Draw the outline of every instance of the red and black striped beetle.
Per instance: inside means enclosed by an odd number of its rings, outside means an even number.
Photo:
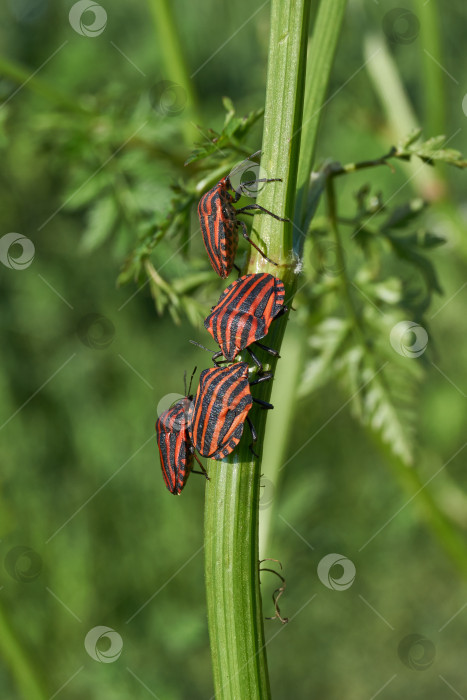
[[[247,363],[239,362],[224,368],[216,367],[201,372],[197,394],[190,408],[190,422],[189,429],[192,443],[201,455],[214,459],[222,459],[234,450],[241,438],[245,421],[249,424],[252,436],[251,450],[255,455],[252,445],[257,440],[256,431],[247,414],[255,401],[266,409],[272,409],[273,405],[251,396],[250,386],[271,379],[272,374],[268,373],[250,383],[248,377],[249,368]]]
[[[185,396],[160,415],[155,425],[163,477],[167,488],[173,494],[179,495],[185,486],[193,466],[194,458],[198,462],[202,471],[193,473],[202,473],[209,479],[205,469],[196,455],[189,431],[189,409],[193,400],[193,395],[190,395],[192,381],[196,367],[190,381],[190,386],[187,393],[186,386],[186,374],[185,378]]]
[[[279,357],[278,352],[258,341],[266,335],[273,320],[288,310],[284,305],[285,289],[282,281],[267,272],[243,275],[226,288],[204,322],[205,327],[220,347],[220,351],[212,355],[215,361],[221,354],[229,361],[233,361],[240,351],[246,348],[261,372],[262,365],[249,346],[254,343],[272,355]]]
[[[278,178],[268,179],[264,178],[242,183],[239,192],[233,189],[229,175],[222,179],[201,198],[198,207],[198,212],[203,239],[213,270],[222,278],[226,278],[232,270],[238,245],[238,227],[242,226],[242,235],[267,261],[277,266],[278,264],[270,259],[249,237],[247,228],[245,223],[237,219],[237,214],[242,213],[253,216],[250,210],[260,210],[280,221],[290,221],[276,215],[258,204],[250,204],[236,210],[233,206],[242,196],[241,187],[259,182],[269,182],[282,181]],[[233,190],[235,195],[228,191]]]

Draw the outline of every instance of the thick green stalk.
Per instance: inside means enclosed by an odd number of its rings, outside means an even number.
[[[260,459],[253,459],[248,447],[248,434],[235,452],[222,462],[209,462],[208,469],[211,480],[206,489],[205,535],[207,602],[216,698],[259,700],[270,697],[259,581],[258,523],[259,485],[261,469]],[[310,0],[271,0],[271,24],[262,165],[270,177],[283,177],[283,183],[271,183],[261,194],[261,202],[283,216],[293,214],[300,133]],[[281,267],[273,269],[274,274],[285,279],[289,290],[293,287],[293,270],[290,266],[292,240],[291,227],[265,216],[258,224],[262,246],[271,258],[281,263]],[[261,455],[265,426],[266,411],[252,409],[251,413],[258,435],[255,451]],[[273,332],[268,335],[268,344],[279,349],[285,327],[285,320],[275,322]],[[261,257],[251,256],[249,272],[269,267]],[[269,381],[253,389],[256,396],[265,397],[272,390]],[[274,369],[275,362],[265,358],[265,369]],[[271,228],[263,227],[267,218],[275,223]]]
[[[306,217],[307,195],[310,177],[313,165],[317,136],[332,67],[337,47],[338,40],[343,21],[347,0],[321,1],[315,23],[307,63],[307,81],[303,114],[302,141],[297,186],[297,198],[295,222],[298,226],[302,227]],[[297,249],[302,250],[300,244]]]
[[[164,78],[172,81],[183,88],[186,94],[186,107],[189,116],[182,121],[187,144],[191,146],[193,141],[200,136],[195,123],[200,123],[197,101],[192,79],[190,77],[184,57],[183,47],[177,29],[172,9],[173,5],[167,0],[147,0],[153,18],[158,38],[158,44],[161,54],[165,72]]]
[[[15,680],[19,691],[25,700],[46,700],[47,696],[41,682],[36,675],[33,665],[21,645],[10,626],[2,610],[0,608],[0,650],[3,661],[5,665],[11,672],[12,676]]]
[[[421,57],[423,69],[424,88],[422,92],[425,105],[424,123],[426,128],[427,134],[434,135],[446,133],[446,100],[444,86],[444,74],[440,65],[446,65],[442,55],[440,33],[441,23],[437,4],[437,0],[416,0],[416,11],[420,21],[420,35]]]

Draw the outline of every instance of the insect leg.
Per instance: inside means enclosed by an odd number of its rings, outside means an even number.
[[[250,382],[250,386],[255,385],[268,380],[272,379],[273,375],[271,372],[269,372],[262,374],[264,375]]]
[[[264,409],[273,409],[274,407],[273,405],[260,399],[258,399],[254,397],[252,397],[253,401],[254,402],[258,404]]]
[[[192,473],[198,474],[202,474],[205,476],[206,480],[210,481],[210,478],[206,470],[199,459],[196,454],[193,454],[193,455],[201,469],[201,471],[196,471],[192,469]]]
[[[249,427],[251,433],[252,441],[249,446],[249,448],[252,453],[255,457],[259,458],[259,455],[255,452],[253,448],[253,444],[257,441],[257,434],[253,424],[248,416],[247,416],[246,420]]]
[[[245,348],[250,355],[253,361],[256,365],[259,373],[261,374],[263,371],[263,365],[253,352],[250,347]]]
[[[250,210],[254,209],[256,210],[260,210],[270,215],[277,220],[285,222],[290,222],[290,219],[286,218],[282,218],[277,215],[273,214],[272,212],[257,204],[251,204],[236,210],[237,213],[246,213],[246,210]]]
[[[273,356],[280,358],[280,356],[279,352],[270,347],[265,345],[259,341],[255,341],[254,345],[256,345]]]
[[[248,235],[248,233],[246,225],[244,222],[240,221],[241,222],[237,222],[242,226],[243,231],[242,234],[245,239],[260,253],[263,258],[272,264],[276,266],[279,264],[275,262],[266,256],[266,254],[252,241]]]

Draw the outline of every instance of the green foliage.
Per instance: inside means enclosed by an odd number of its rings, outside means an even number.
[[[440,135],[421,142],[420,138],[422,131],[421,129],[415,129],[404,139],[398,145],[394,152],[394,156],[401,159],[410,160],[411,156],[416,156],[429,165],[433,165],[437,162],[443,162],[457,167],[462,169],[467,167],[467,162],[460,151],[453,149],[443,148],[447,140],[445,135]]]
[[[151,85],[162,78],[179,79],[165,72],[145,3],[135,4],[130,14],[117,3],[105,5],[109,21],[102,37],[79,37],[69,26],[67,8],[57,3],[32,3],[44,13],[33,22],[20,19],[25,3],[4,2],[0,9],[3,53],[0,62],[0,142],[2,152],[1,235],[13,229],[33,238],[37,249],[33,264],[22,272],[0,267],[0,324],[6,340],[0,370],[2,439],[1,506],[2,609],[1,696],[13,700],[34,697],[28,679],[37,675],[47,697],[145,698],[149,690],[162,699],[213,696],[203,581],[202,522],[204,479],[193,476],[181,498],[173,499],[162,484],[153,429],[160,397],[182,389],[183,369],[208,365],[207,355],[187,344],[187,328],[173,326],[172,317],[193,319],[216,298],[220,284],[208,266],[197,231],[195,208],[200,195],[257,145],[257,131],[249,131],[252,148],[214,150],[208,159],[183,166],[199,124],[212,125],[221,133],[220,96],[230,94],[241,115],[263,104],[268,5],[235,35],[241,23],[252,15],[251,3],[241,0],[223,14],[215,0],[207,0],[206,12],[183,0],[172,6],[191,73],[229,36],[235,36],[189,84],[200,97],[201,117],[163,114],[150,103]],[[334,242],[326,215],[307,205],[306,247],[306,264],[287,335],[301,322],[309,337],[308,364],[324,359],[312,378],[315,390],[297,405],[291,382],[285,381],[274,399],[276,426],[268,438],[268,452],[282,467],[272,503],[261,503],[260,521],[270,515],[273,535],[265,554],[282,560],[288,583],[285,611],[297,615],[275,639],[279,625],[266,622],[273,697],[290,697],[291,680],[297,697],[371,697],[397,672],[392,693],[421,700],[443,692],[438,672],[461,693],[463,686],[463,628],[460,613],[439,636],[437,632],[465,603],[465,587],[444,554],[450,550],[457,564],[464,555],[452,532],[465,542],[466,520],[465,442],[467,373],[460,349],[465,335],[466,237],[459,203],[465,199],[465,181],[454,168],[439,171],[446,195],[403,227],[392,224],[385,233],[410,240],[409,248],[433,262],[447,297],[430,294],[433,311],[419,310],[428,288],[421,268],[400,256],[380,227],[397,209],[387,198],[406,183],[402,169],[392,176],[387,166],[372,177],[372,195],[361,197],[365,226],[351,239],[359,224],[345,224],[361,210],[348,201],[355,180],[345,176],[339,198],[345,257],[351,292],[366,342],[345,302],[343,275],[327,263]],[[388,148],[392,124],[379,110],[362,64],[363,27],[379,32],[387,4],[349,3],[328,97],[321,94],[306,114],[323,116],[317,150],[318,158],[341,157],[348,161]],[[441,53],[422,40],[393,47],[394,64],[421,124],[434,115],[423,104],[427,99],[450,110],[449,121],[424,132],[452,134],[464,121],[458,89],[433,60],[433,56],[459,79],[463,65],[463,0],[453,0],[433,29],[441,34]],[[409,396],[410,424],[420,433],[414,468],[403,470],[416,485],[399,489],[382,455],[348,413],[351,406],[361,425],[392,427],[401,453],[405,444],[396,431],[406,408],[401,398]],[[352,557],[377,529],[403,509],[358,557],[356,584],[344,594],[326,590],[316,578],[316,565],[331,550]],[[425,321],[435,315],[427,353],[413,360],[392,352],[388,341],[391,324],[410,318]],[[402,666],[395,650],[404,629],[425,633],[437,643],[436,666],[417,675]],[[123,654],[117,663],[99,664],[87,655],[83,643],[87,630],[104,623],[123,635]],[[17,545],[30,545],[43,559],[42,573],[34,582],[20,583],[3,566],[7,553]],[[97,350],[82,343],[76,331],[79,320],[97,309],[115,324],[114,342]],[[427,523],[444,514],[448,526],[437,542],[420,524],[419,508],[427,497]],[[320,171],[313,194],[306,174],[304,196],[317,207],[327,180]],[[420,72],[421,57],[447,89],[441,98]],[[423,193],[415,177],[397,197],[403,208]],[[114,289],[120,265],[140,247],[134,266],[127,267],[128,286]],[[314,37],[312,47],[321,62],[318,78],[325,84],[323,65],[329,58]],[[378,69],[377,82],[400,114],[391,86]],[[362,603],[360,592],[397,629],[393,632]],[[177,198],[182,220],[163,230]],[[292,365],[284,347],[277,375]],[[264,577],[261,586],[265,602],[275,586]],[[420,0],[417,15],[431,10],[437,3]],[[161,314],[153,313],[149,279]],[[334,12],[338,3],[319,3],[324,12]],[[277,458],[278,442],[287,446],[284,458]],[[116,46],[147,75],[137,73]],[[436,250],[441,232],[450,244]],[[161,281],[152,286],[152,265]],[[310,657],[319,673],[309,674]],[[64,48],[46,63],[65,39]],[[428,362],[432,359],[449,381]],[[370,221],[384,203],[387,209]],[[58,209],[48,225],[36,231]]]
[[[410,349],[404,354],[404,341],[410,346],[409,338],[399,338],[400,352],[394,348],[391,334],[398,323],[411,323],[422,327],[423,334],[428,324],[424,315],[429,307],[434,293],[442,293],[434,265],[429,256],[430,251],[444,242],[444,238],[427,230],[422,224],[427,204],[419,198],[388,208],[380,191],[374,192],[367,183],[355,193],[355,212],[349,216],[340,216],[335,212],[315,218],[310,229],[309,255],[311,263],[305,271],[312,279],[312,287],[304,294],[313,310],[309,343],[311,354],[306,366],[300,392],[305,395],[337,379],[357,419],[383,440],[397,457],[407,464],[414,463],[417,389],[423,377],[423,348],[420,356],[410,357]],[[324,180],[360,169],[361,164],[342,167],[338,163],[323,166],[320,178],[314,180],[311,189],[322,194],[325,188]],[[349,232],[343,240],[336,227],[344,225]],[[384,164],[384,158],[364,163],[365,167]],[[334,215],[336,219],[335,230],[332,222]],[[331,211],[335,204],[328,201]]]
[[[243,153],[248,156],[250,154],[244,145],[244,141],[252,127],[257,121],[263,117],[264,112],[263,108],[252,111],[244,117],[237,117],[233,103],[230,98],[223,97],[223,105],[227,113],[225,119],[222,131],[219,133],[212,129],[208,129],[206,137],[208,145],[198,144],[186,161],[185,165],[198,161],[216,153],[222,153],[222,149],[230,149]]]
[[[169,207],[164,216],[154,214],[149,221],[142,222],[139,231],[138,242],[126,260],[118,280],[120,284],[133,280],[148,279],[159,314],[166,308],[175,320],[180,321],[180,313],[184,313],[190,322],[196,324],[206,307],[203,301],[203,284],[213,280],[204,256],[192,252],[192,239],[199,234],[198,223],[193,224],[191,218],[201,196],[238,162],[238,153],[249,154],[249,150],[241,143],[254,125],[262,116],[264,109],[253,111],[244,117],[237,117],[231,99],[224,98],[223,103],[227,113],[222,131],[219,133],[210,128],[206,134],[207,146],[199,145],[187,160],[185,166],[197,162],[196,168],[191,168],[192,176],[181,178],[171,185],[172,195]],[[188,283],[185,276],[176,278],[169,294],[167,283],[163,283],[151,260],[154,251],[166,238],[170,238],[176,250],[166,254],[183,269],[186,265],[185,261],[190,255],[190,266],[194,267],[203,266],[206,272],[202,272]],[[184,288],[188,293],[182,294],[178,290]],[[199,165],[202,159],[207,159],[206,163]]]

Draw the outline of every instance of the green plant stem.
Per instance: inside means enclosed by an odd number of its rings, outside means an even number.
[[[5,665],[10,671],[24,700],[45,700],[48,696],[36,674],[33,664],[26,654],[10,626],[6,618],[2,609],[0,607],[0,647],[1,655]]]
[[[328,208],[328,213],[331,229],[333,233],[336,246],[336,259],[341,279],[344,298],[348,313],[354,324],[354,330],[359,340],[369,352],[369,346],[367,341],[363,322],[357,306],[354,300],[351,289],[351,282],[348,274],[341,236],[339,231],[337,209],[333,177],[328,177],[326,184],[326,189]]]
[[[211,479],[206,488],[205,534],[207,603],[216,698],[257,700],[270,698],[259,577],[258,529],[259,484],[261,470],[260,459],[253,459],[248,447],[249,439],[243,439],[235,452],[221,462],[209,462],[208,471]],[[270,208],[282,215],[293,212],[300,132],[310,0],[271,0],[271,28],[263,144],[262,166],[271,177],[283,177],[283,183],[270,183],[261,194],[261,205],[270,200]],[[289,265],[292,240],[291,227],[265,216],[258,224],[262,248],[267,250],[269,256],[282,264],[273,273],[287,280],[288,290],[293,288],[293,271]],[[252,409],[251,415],[259,437],[254,449],[261,455],[267,411]],[[268,334],[267,343],[279,349],[285,327],[285,318],[273,323],[274,331]],[[267,267],[263,258],[252,255],[248,268],[249,273]],[[254,394],[262,398],[271,391],[271,382],[266,382],[253,389]],[[269,356],[265,360],[265,369],[274,370],[275,360]],[[266,219],[273,221],[275,226],[267,228]]]
[[[199,137],[199,132],[196,128],[196,123],[201,123],[193,81],[190,76],[184,57],[183,47],[177,29],[173,14],[173,4],[166,0],[147,0],[153,18],[165,71],[164,78],[173,81],[184,89],[187,99],[186,107],[189,117],[183,120],[184,135],[187,145],[191,146],[194,140]]]
[[[344,16],[347,0],[321,0],[316,20],[314,26],[310,49],[308,53],[307,70],[307,82],[303,115],[302,140],[297,185],[297,196],[295,220],[296,225],[302,228],[306,218],[307,196],[315,154],[317,136],[332,67],[337,47]]]
[[[446,133],[446,99],[444,85],[444,74],[439,65],[446,65],[441,48],[440,29],[441,25],[437,0],[416,0],[416,12],[420,21],[420,31],[419,44],[421,52],[421,58],[423,69],[423,76],[424,88],[422,92],[425,103],[424,117],[427,133],[434,134]]]

